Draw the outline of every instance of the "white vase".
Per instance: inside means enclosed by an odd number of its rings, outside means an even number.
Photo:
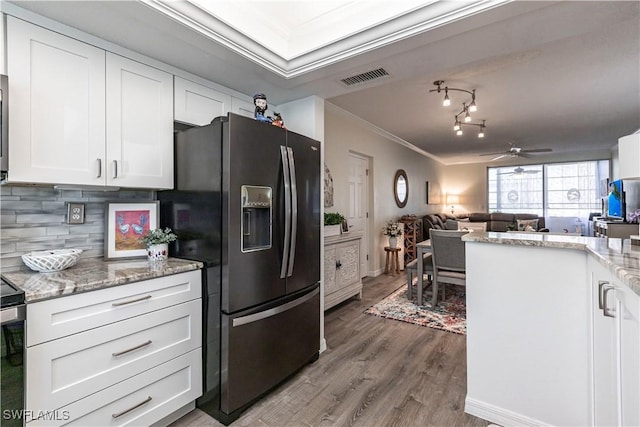
[[[147,254],[149,263],[153,266],[163,264],[167,261],[168,257],[168,243],[162,243],[158,244],[147,246]]]
[[[389,247],[394,248],[398,247],[397,246],[397,237],[391,236],[390,236],[388,240],[389,240]]]

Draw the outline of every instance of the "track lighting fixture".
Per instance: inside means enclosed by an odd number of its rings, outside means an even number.
[[[443,90],[445,94],[443,101],[443,106],[451,106],[451,101],[448,94],[449,91],[458,91],[467,93],[471,95],[471,100],[468,105],[465,101],[462,105],[462,109],[459,113],[455,115],[455,119],[453,129],[458,136],[463,135],[462,125],[470,125],[479,127],[478,138],[485,138],[485,131],[486,125],[483,119],[482,124],[476,123],[471,123],[472,118],[470,113],[476,112],[478,109],[476,102],[476,90],[474,89],[470,91],[465,89],[455,88],[444,86],[443,88],[444,80],[437,80],[432,83],[436,85],[436,89],[432,89],[428,92],[434,92],[441,93]],[[463,115],[463,122],[458,118]]]
[[[462,125],[471,126],[475,126],[479,127],[479,129],[477,137],[479,138],[483,138],[485,137],[485,133],[486,123],[483,119],[482,124],[470,123],[462,123],[456,120],[456,123],[459,129],[455,129],[454,125],[454,130],[456,130],[456,134],[457,136],[463,135],[462,126]]]

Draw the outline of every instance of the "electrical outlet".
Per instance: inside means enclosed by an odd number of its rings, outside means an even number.
[[[82,203],[68,203],[67,224],[83,224],[85,219],[85,205]]]

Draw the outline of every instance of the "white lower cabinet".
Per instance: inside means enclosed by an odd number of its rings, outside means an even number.
[[[82,330],[63,335],[56,322],[39,322],[36,326],[39,330],[37,344],[30,344],[27,337],[25,381],[26,389],[25,407],[29,414],[53,414],[50,419],[28,420],[28,425],[103,425],[152,424],[199,397],[202,393],[201,372],[201,339],[202,311],[200,271],[192,271],[52,300],[29,304],[28,320],[51,318],[51,313],[60,314],[69,312],[77,324],[83,325],[82,318],[88,319]],[[123,298],[113,299],[119,291]],[[56,302],[56,310],[51,310],[52,302]],[[158,288],[160,293],[146,293]],[[167,294],[173,294],[175,298],[167,298]]]
[[[594,259],[590,259],[590,266],[592,280],[592,346],[594,426],[640,426],[640,350],[640,297]]]
[[[356,295],[361,297],[362,293],[362,284],[360,272],[360,245],[361,237],[357,235],[341,235],[343,236],[325,238],[324,249],[324,310],[328,309],[347,299]]]

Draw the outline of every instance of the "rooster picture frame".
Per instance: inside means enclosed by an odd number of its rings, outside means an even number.
[[[158,229],[159,221],[159,201],[112,201],[105,204],[105,224],[104,259],[109,260],[143,257],[147,255],[146,245],[140,240],[141,236],[149,230]]]

